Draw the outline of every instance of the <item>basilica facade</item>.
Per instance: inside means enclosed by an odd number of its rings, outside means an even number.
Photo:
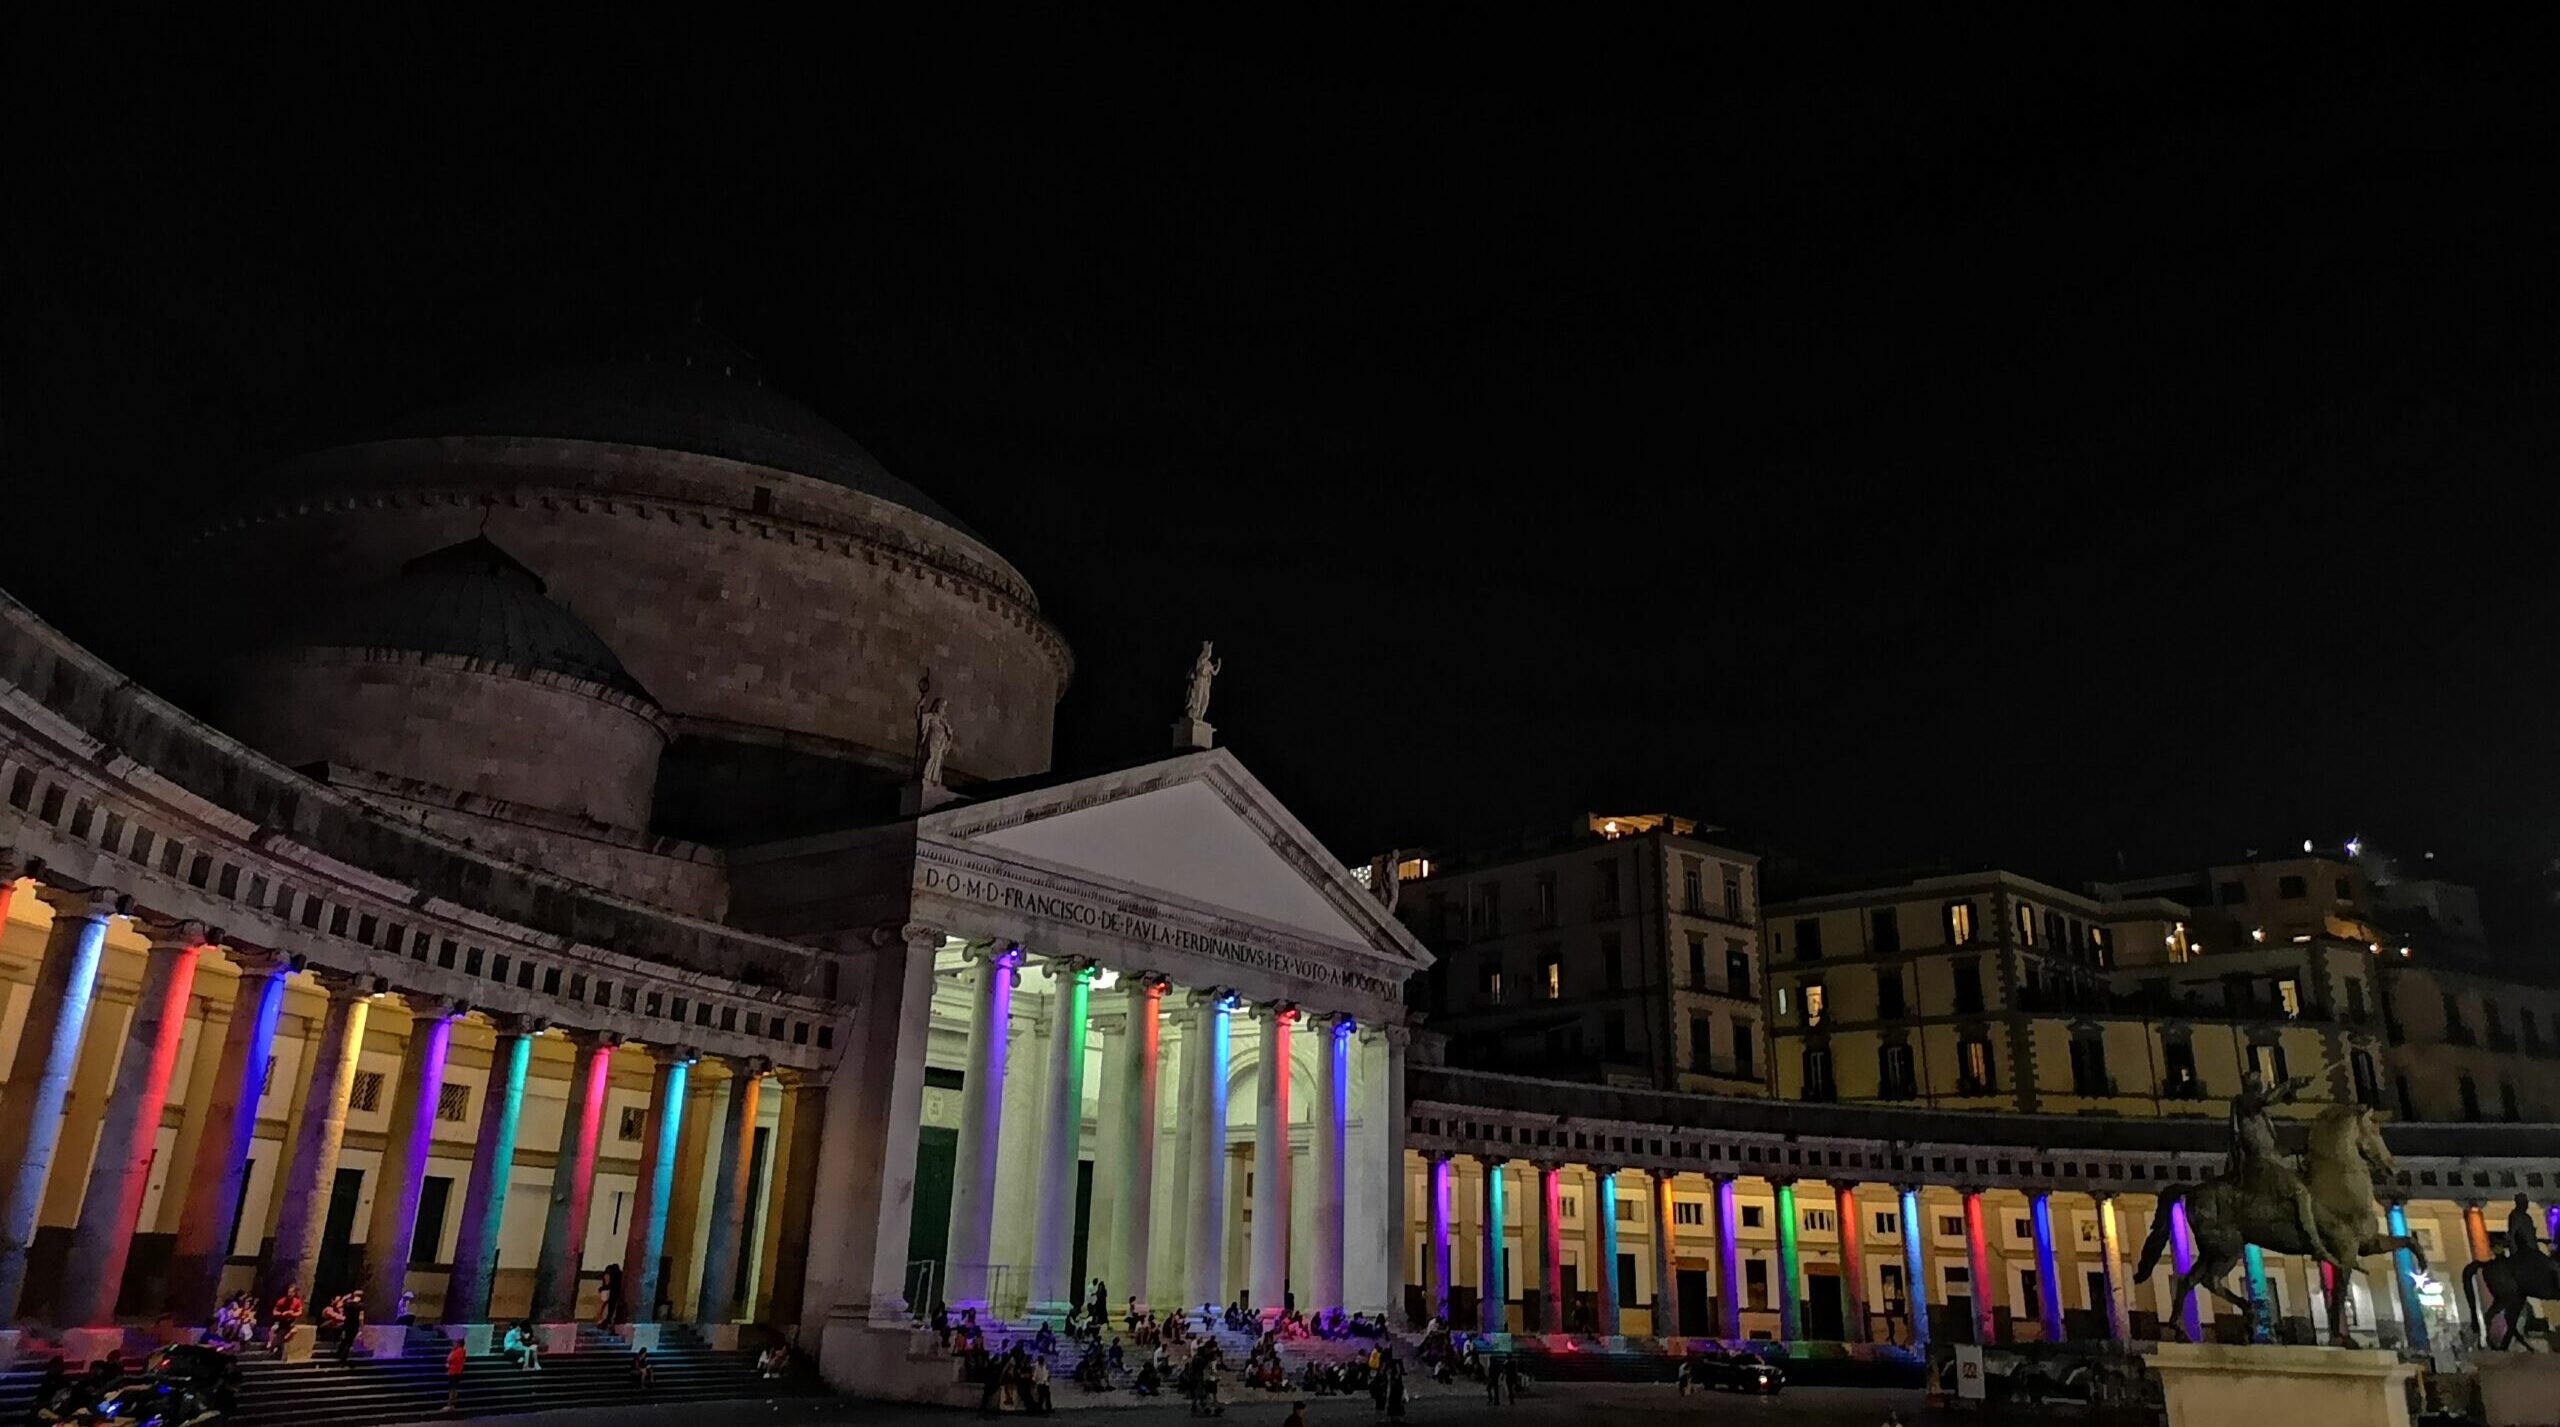
[[[614,1274],[634,1341],[681,1321],[719,1342],[758,1327],[789,1334],[845,1389],[934,1398],[951,1374],[914,1325],[937,1302],[1012,1323],[1059,1315],[1100,1279],[1112,1299],[1456,1317],[1496,1332],[1913,1342],[1936,1333],[2118,1337],[2154,1328],[2128,1280],[2127,1248],[2169,1184],[2209,1169],[2221,1146],[2204,1126],[1780,1103],[1705,1058],[1650,1086],[1576,1083],[1521,1060],[1458,1056],[1407,1008],[1435,961],[1385,888],[1349,872],[1213,737],[1200,675],[1161,758],[1080,776],[1050,769],[1050,717],[1073,663],[1027,581],[997,551],[819,417],[764,387],[744,354],[691,334],[541,377],[286,464],[201,534],[261,579],[204,595],[257,647],[188,682],[205,695],[184,708],[96,658],[15,600],[0,602],[0,973],[8,992],[0,1033],[0,1308],[14,1329],[86,1349],[200,1321],[227,1294],[364,1290],[379,1322],[401,1310],[466,1335],[527,1318],[567,1351]],[[2555,1193],[2551,1128],[2521,1124],[2451,1140],[2395,1128],[2397,1212],[2474,1244],[2491,1195]],[[1718,1037],[1765,1012],[1721,958],[1762,938],[1738,891],[1714,899],[1718,962],[1687,1014]],[[2427,1321],[2417,1266],[2382,1261],[2358,1300],[2363,1330],[2414,1341]]]

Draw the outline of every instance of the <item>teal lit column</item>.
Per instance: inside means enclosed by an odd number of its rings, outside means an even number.
[[[1900,1225],[1903,1249],[1907,1309],[1910,1315],[1914,1347],[1925,1351],[1929,1343],[1930,1298],[1923,1237],[1922,1211],[1917,1187],[1905,1186],[1899,1191]]]
[[[2252,1343],[2273,1343],[2275,1336],[2273,1330],[2274,1316],[2269,1277],[2262,1248],[2255,1244],[2245,1244],[2243,1255],[2251,1318],[2250,1339]]]
[[[1487,1157],[1481,1161],[1484,1170],[1481,1234],[1482,1270],[1479,1281],[1482,1332],[1490,1334],[1507,1332],[1506,1289],[1503,1254],[1505,1207],[1504,1160]]]
[[[2043,1341],[2050,1343],[2063,1341],[2064,1335],[2062,1295],[2058,1272],[2049,1193],[2039,1191],[2031,1194],[2031,1216],[2038,1269],[2039,1307]]]
[[[1600,1263],[1595,1277],[1598,1290],[1595,1329],[1601,1337],[1614,1338],[1621,1335],[1621,1297],[1623,1289],[1619,1266],[1619,1237],[1617,1215],[1616,1169],[1595,1168],[1594,1212],[1597,1216]]]
[[[626,1239],[623,1271],[630,1322],[655,1323],[661,1264],[684,1103],[693,1052],[675,1047],[652,1047],[656,1063],[645,1127],[642,1153]]]
[[[1074,1215],[1080,1156],[1090,987],[1095,975],[1092,961],[1067,957],[1051,963],[1050,1056],[1040,1131],[1041,1170],[1035,1181],[1034,1230],[1028,1313],[1035,1318],[1062,1320],[1079,1299],[1079,1286],[1072,1281]]]
[[[2429,1337],[2416,1281],[2417,1269],[2413,1253],[2408,1248],[2398,1248],[2393,1254],[2396,1282],[2408,1346],[2423,1352],[2430,1348]],[[2409,1232],[2404,1203],[2396,1201],[2389,1205],[2387,1212],[2388,1227],[2393,1237],[2407,1239]]]
[[[1780,1313],[1780,1339],[1793,1344],[1801,1335],[1799,1230],[1794,1181],[1782,1180],[1776,1183],[1776,1209],[1779,1237]]]
[[[447,1323],[473,1324],[487,1322],[502,1223],[509,1193],[524,1094],[537,1024],[514,1015],[491,1015],[498,1031],[487,1081],[483,1089],[479,1127],[442,1315]]]

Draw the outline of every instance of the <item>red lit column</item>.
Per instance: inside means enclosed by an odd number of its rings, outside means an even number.
[[[0,1200],[0,1325],[15,1322],[27,1270],[27,1257],[62,1128],[64,1110],[94,992],[108,924],[118,913],[117,899],[109,892],[70,893],[48,890],[43,896],[54,909],[54,920],[38,971],[5,1091],[0,1091],[0,1164],[8,1175],[5,1200]]]
[[[71,1246],[56,1317],[66,1327],[111,1325],[149,1176],[206,928],[199,922],[184,922],[173,928],[153,930],[134,1011],[127,1028]]]
[[[1988,1345],[1996,1340],[1996,1297],[1984,1216],[1981,1190],[1967,1189],[1963,1193],[1969,1274],[1973,1298],[1976,1344]]]
[[[1540,1258],[1540,1332],[1560,1335],[1564,1330],[1562,1275],[1561,1173],[1559,1165],[1541,1162],[1537,1167],[1539,1194]]]
[[[1844,1338],[1853,1343],[1867,1341],[1869,1335],[1865,1269],[1863,1256],[1862,1227],[1854,1184],[1844,1182],[1833,1185],[1837,1202],[1836,1219],[1841,1250],[1844,1285]]]
[[[538,1322],[555,1323],[576,1320],[598,1142],[611,1081],[612,1059],[620,1038],[612,1033],[570,1031],[566,1034],[576,1050],[534,1284],[533,1311]]]

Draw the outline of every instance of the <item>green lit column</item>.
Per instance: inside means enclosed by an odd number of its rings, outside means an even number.
[[[1093,963],[1078,957],[1051,962],[1050,1062],[1041,1122],[1041,1171],[1036,1180],[1035,1227],[1028,1313],[1035,1318],[1063,1319],[1077,1299],[1077,1287],[1071,1280],[1076,1191],[1081,1145],[1083,1088]]]
[[[1799,1228],[1793,1180],[1778,1180],[1776,1184],[1776,1209],[1779,1235],[1780,1339],[1793,1344],[1800,1337],[1800,1265],[1798,1240]]]
[[[487,1322],[502,1224],[510,1187],[523,1099],[533,1045],[541,1023],[516,1015],[488,1014],[497,1029],[488,1078],[483,1090],[478,1133],[442,1316],[447,1323],[472,1324]]]

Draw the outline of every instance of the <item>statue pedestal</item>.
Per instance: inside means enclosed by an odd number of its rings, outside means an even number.
[[[2545,1427],[2560,1420],[2560,1357],[2535,1352],[2506,1352],[2479,1350],[2468,1361],[2479,1387],[2483,1415],[2491,1427]]]
[[[957,794],[940,784],[908,783],[900,792],[900,816],[912,817],[933,811],[957,800]]]
[[[1210,749],[1214,742],[1214,726],[1205,720],[1180,718],[1174,722],[1171,732],[1171,745],[1175,753]]]
[[[2150,1360],[2163,1382],[2169,1427],[2224,1427],[2244,1423],[2251,1427],[2409,1427],[2408,1386],[2418,1369],[2390,1351],[2280,1346],[2161,1343]]]

